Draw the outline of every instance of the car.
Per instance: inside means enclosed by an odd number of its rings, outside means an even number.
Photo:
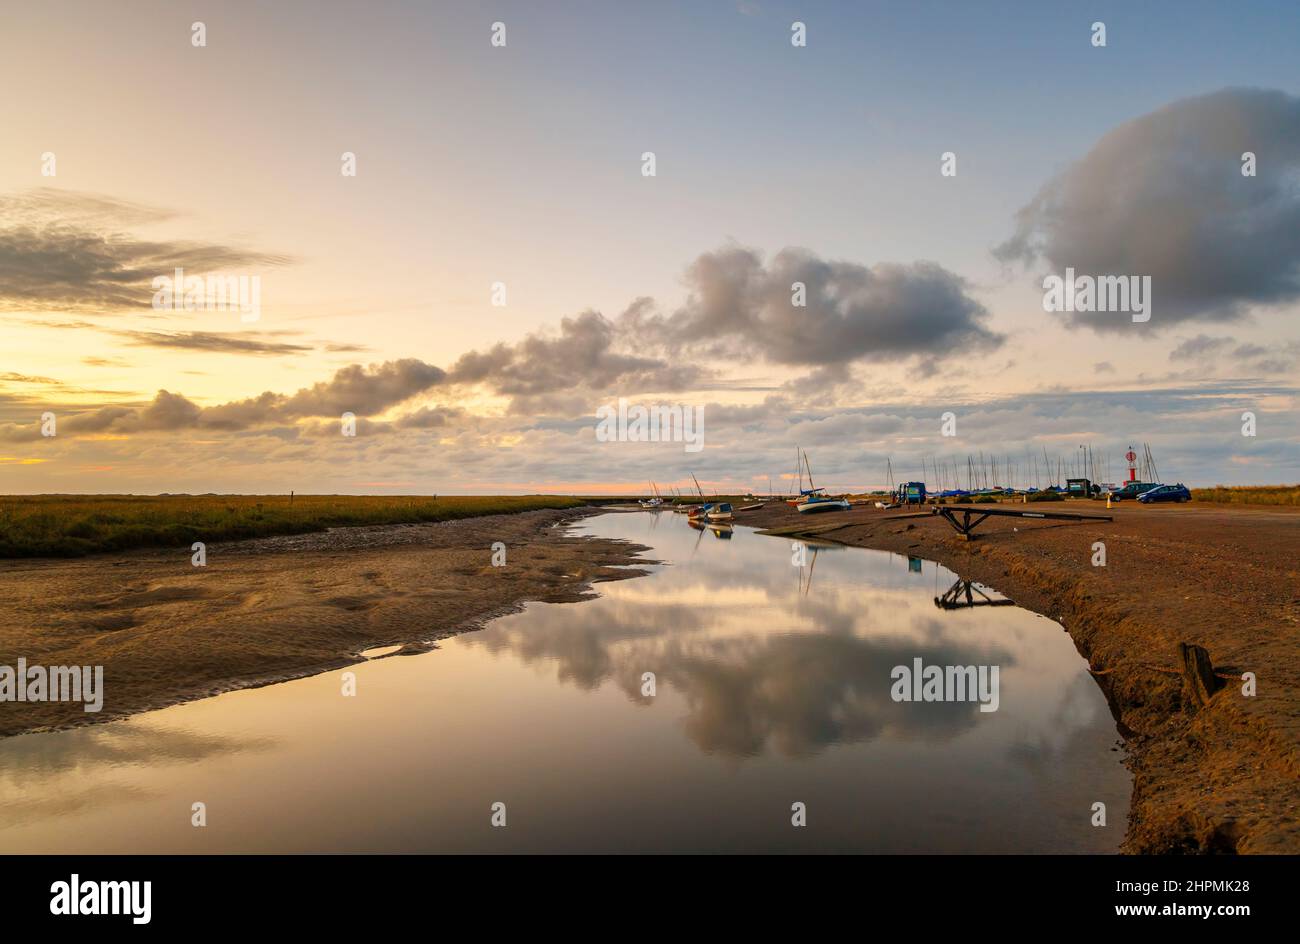
[[[1109,493],[1109,498],[1113,501],[1122,501],[1136,498],[1145,492],[1155,488],[1160,487],[1160,483],[1134,482],[1128,482],[1122,487]]]
[[[1191,500],[1190,491],[1181,483],[1173,485],[1161,485],[1144,492],[1138,496],[1137,501],[1144,503],[1165,502],[1169,501],[1176,502],[1186,502]]]

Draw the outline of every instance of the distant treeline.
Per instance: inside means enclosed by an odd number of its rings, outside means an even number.
[[[583,506],[578,498],[553,496],[290,496],[170,495],[155,496],[99,495],[0,496],[0,557],[72,556],[142,547],[189,547],[192,542],[215,542],[319,531],[333,527],[428,522],[541,509],[559,509]]]

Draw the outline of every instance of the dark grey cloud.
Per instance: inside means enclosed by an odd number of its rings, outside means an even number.
[[[152,241],[124,233],[121,228],[162,221],[174,214],[102,196],[43,188],[0,198],[0,308],[15,310],[114,310],[149,306],[153,295],[152,279],[181,268],[194,275],[230,270],[282,265],[291,261],[286,257],[216,243],[190,240]]]
[[[1004,261],[1044,262],[1058,276],[1069,266],[1078,274],[1151,276],[1153,301],[1150,330],[1192,320],[1224,322],[1242,318],[1253,308],[1280,305],[1300,299],[1300,99],[1280,91],[1234,88],[1175,102],[1111,130],[1080,160],[1045,185],[1018,214],[1015,234],[994,251]],[[1123,313],[1070,313],[1069,323],[1104,330],[1133,330],[1131,315]],[[1255,153],[1257,176],[1242,176],[1242,154]]]
[[[284,416],[337,416],[346,411],[360,415],[377,413],[444,382],[446,374],[442,369],[413,358],[408,358],[365,367],[355,364],[339,369],[330,380],[303,389],[284,401],[281,410]]]
[[[934,263],[862,265],[821,259],[804,249],[783,249],[767,264],[755,249],[732,247],[700,255],[687,268],[688,302],[668,316],[656,312],[652,298],[640,297],[614,319],[592,310],[562,320],[557,331],[535,333],[518,342],[463,354],[448,371],[449,383],[482,385],[512,399],[512,413],[536,412],[581,402],[574,397],[582,392],[635,393],[708,389],[724,385],[710,361],[732,365],[757,362],[813,367],[805,386],[825,390],[847,383],[850,363],[915,357],[932,372],[954,347],[992,349],[1004,340],[985,325],[989,312],[967,294],[965,280]],[[806,306],[792,304],[793,282],[805,284]]]
[[[700,255],[688,268],[686,276],[691,295],[685,305],[661,323],[649,319],[649,326],[661,328],[667,341],[679,347],[699,344],[739,356],[787,365],[823,366],[860,361],[894,360],[911,356],[941,358],[954,346],[992,350],[1004,340],[985,325],[989,312],[968,294],[965,280],[934,262],[882,263],[869,267],[857,263],[825,260],[804,249],[784,248],[767,263],[753,248],[732,247]],[[805,285],[805,307],[792,303],[793,283]]]
[[[699,366],[628,352],[637,342],[628,332],[630,322],[610,319],[590,309],[574,317],[562,319],[558,332],[535,333],[514,344],[498,344],[486,350],[470,352],[460,357],[447,373],[450,383],[484,384],[503,396],[530,398],[578,389],[607,390],[616,386],[640,390],[679,390],[688,388],[707,375]],[[643,346],[652,347],[652,338]]]
[[[252,332],[204,332],[200,331],[178,332],[122,331],[113,333],[127,340],[130,345],[162,348],[194,350],[212,353],[228,353],[278,356],[312,351],[312,346],[284,342],[263,340],[264,335]]]

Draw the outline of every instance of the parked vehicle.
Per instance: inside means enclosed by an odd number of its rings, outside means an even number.
[[[894,500],[900,505],[915,504],[925,504],[927,495],[926,487],[924,482],[911,481],[903,483],[897,487]]]
[[[1186,502],[1191,500],[1190,491],[1181,483],[1173,485],[1160,485],[1144,492],[1138,496],[1137,501],[1144,503],[1169,502]]]
[[[1118,501],[1135,499],[1145,492],[1160,486],[1160,483],[1133,482],[1129,482],[1119,489],[1110,493],[1109,494],[1112,501]]]

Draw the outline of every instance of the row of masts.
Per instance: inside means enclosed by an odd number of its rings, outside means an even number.
[[[1045,447],[1040,453],[1030,450],[1018,455],[986,454],[982,451],[961,458],[922,457],[917,480],[926,482],[930,492],[963,489],[970,491],[995,488],[1040,489],[1063,485],[1068,478],[1086,478],[1095,483],[1114,483],[1112,457],[1109,451],[1099,452],[1089,445],[1081,444],[1076,451],[1051,455]],[[1137,464],[1139,481],[1150,482],[1160,481],[1150,446],[1145,443]],[[895,489],[892,460],[886,459],[890,492]],[[1124,464],[1122,479],[1126,481],[1128,465]]]
[[[1026,489],[1032,487],[1040,489],[1061,486],[1070,478],[1086,478],[1095,483],[1117,483],[1112,476],[1112,457],[1109,451],[1097,452],[1091,445],[1081,444],[1076,451],[1051,455],[1045,447],[1038,453],[1030,449],[1019,455],[986,454],[982,451],[961,458],[922,457],[916,480],[926,482],[930,492],[964,489],[970,491],[999,488]],[[806,451],[796,446],[796,467],[790,481],[797,483],[795,497],[803,492],[805,477],[810,491],[816,489]],[[1138,482],[1159,482],[1158,472],[1149,444],[1143,443],[1142,451],[1135,461]],[[886,458],[886,473],[890,494],[897,488],[891,457]],[[692,475],[697,495],[704,500],[704,493],[697,479]],[[1119,481],[1127,480],[1128,463],[1121,463],[1123,474]],[[686,497],[679,489],[672,487],[673,496],[678,499]],[[776,496],[770,474],[768,496]],[[651,483],[652,492],[657,498],[660,494],[656,485]]]

